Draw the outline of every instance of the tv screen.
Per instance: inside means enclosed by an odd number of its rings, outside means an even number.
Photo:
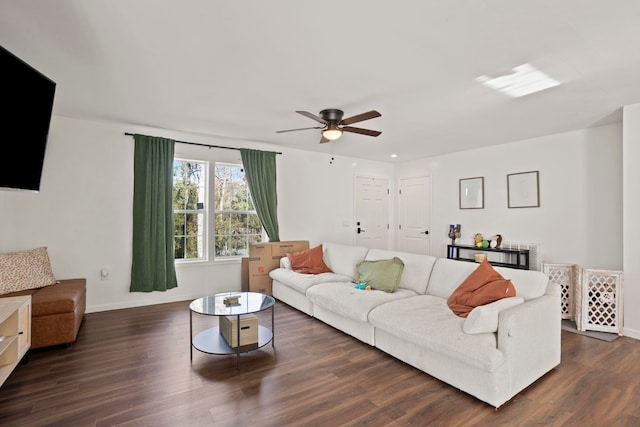
[[[0,169],[0,189],[6,189],[39,191],[53,106],[56,83],[1,46],[0,47],[0,68],[2,75],[2,93],[0,97],[3,107],[0,116],[0,134],[3,139],[3,152],[12,154],[3,156],[3,163]]]

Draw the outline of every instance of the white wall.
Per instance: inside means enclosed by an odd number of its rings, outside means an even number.
[[[284,152],[277,159],[280,233],[282,240],[306,239],[313,245],[326,241],[353,243],[354,179],[355,175],[385,177],[394,176],[394,164],[336,156],[331,165],[329,155],[250,143],[242,144],[194,135],[116,123],[104,123],[54,116],[51,129],[40,193],[0,191],[0,253],[47,246],[57,278],[87,277],[88,312],[190,299],[209,293],[239,289],[240,267],[238,262],[218,262],[178,268],[179,287],[166,292],[128,293],[131,258],[131,229],[133,142],[124,132],[136,132],[216,145],[239,146]],[[432,254],[445,256],[446,228],[449,223],[462,223],[463,240],[470,239],[475,232],[486,234],[502,233],[506,240],[540,242],[543,259],[548,262],[575,263],[588,268],[623,269],[623,240],[625,281],[625,334],[640,338],[640,315],[634,309],[640,302],[637,242],[640,238],[638,220],[640,216],[639,171],[634,162],[640,159],[640,105],[625,108],[624,143],[622,125],[611,125],[544,137],[476,150],[396,164],[395,179],[428,175],[432,177],[433,203],[431,231]],[[506,174],[530,170],[540,170],[541,208],[506,209]],[[458,210],[458,179],[485,176],[485,210]],[[177,144],[176,155],[207,160],[239,162],[239,152]],[[110,279],[102,282],[98,274],[104,266],[110,270]],[[623,148],[624,152],[624,230],[623,234],[622,182]]]
[[[500,233],[506,241],[532,242],[540,244],[542,261],[553,263],[575,263],[587,268],[622,269],[622,194],[621,151],[622,147],[621,126],[616,124],[528,140],[409,162],[398,165],[397,179],[428,174],[432,176],[433,196],[432,222],[431,227],[432,255],[446,256],[447,232],[448,223],[462,224],[462,243],[471,244],[474,233],[482,233],[485,237]],[[507,174],[539,170],[540,186],[540,208],[507,208]],[[459,178],[484,177],[485,194],[484,209],[459,210]]]
[[[624,109],[624,138],[622,124],[615,124],[560,134],[399,164],[397,170],[397,179],[426,174],[432,176],[433,190],[433,205],[431,231],[432,254],[445,257],[448,240],[445,227],[452,223],[462,223],[462,243],[470,243],[476,231],[488,235],[499,233],[508,241],[540,242],[542,260],[551,263],[574,263],[586,268],[624,270],[624,335],[640,338],[640,314],[635,308],[640,305],[640,275],[638,242],[640,238],[640,169],[636,166],[640,158],[640,104]],[[507,209],[506,174],[538,169],[540,173],[540,208]],[[478,176],[485,176],[485,208],[478,210],[459,210],[458,205],[458,179]],[[624,225],[623,220],[623,178],[624,182]]]
[[[640,250],[637,245],[640,240],[640,169],[637,164],[640,160],[640,104],[623,107],[623,187],[624,203],[623,207],[624,223],[624,233],[623,237],[624,245],[624,334],[640,339],[640,313],[637,309],[640,305]]]
[[[124,132],[141,133],[215,145],[245,147],[284,152],[277,158],[280,235],[282,240],[309,240],[312,245],[328,240],[346,243],[353,242],[353,201],[354,179],[355,174],[393,177],[393,165],[334,156],[333,165],[329,155],[257,144],[223,141],[201,136],[116,123],[102,123],[57,116],[53,116],[40,193],[0,191],[0,253],[47,246],[55,275],[59,278],[87,277],[87,312],[190,299],[206,294],[240,289],[240,262],[220,262],[177,267],[179,287],[165,292],[129,293],[132,222],[133,139]],[[239,151],[215,149],[176,144],[176,156],[214,161],[240,162]],[[110,280],[100,281],[99,272],[104,266],[110,270]]]

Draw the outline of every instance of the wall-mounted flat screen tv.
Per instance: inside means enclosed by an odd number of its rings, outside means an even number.
[[[2,76],[2,95],[0,101],[2,108],[0,115],[0,133],[3,139],[3,160],[0,165],[0,189],[26,190],[39,192],[55,93],[56,83],[0,45],[0,68]]]

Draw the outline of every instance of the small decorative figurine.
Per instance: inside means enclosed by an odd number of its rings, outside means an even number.
[[[480,248],[483,247],[483,241],[484,239],[481,233],[476,233],[474,236],[474,244],[475,246]]]

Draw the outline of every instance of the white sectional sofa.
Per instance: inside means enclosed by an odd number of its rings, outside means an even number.
[[[541,272],[495,267],[496,271],[514,284],[520,304],[498,311],[499,305],[493,304],[476,308],[478,316],[470,314],[467,319],[456,316],[447,306],[447,298],[479,264],[428,256],[328,243],[323,243],[323,261],[334,272],[315,275],[297,273],[291,270],[286,257],[281,260],[281,267],[270,272],[273,281],[273,297],[395,357],[497,408],[560,363],[560,335],[561,331],[560,288]],[[376,290],[366,291],[355,288],[356,265],[363,260],[381,260],[398,257],[405,263],[398,289],[391,293]],[[488,331],[469,333],[465,331],[476,327],[468,324],[472,319]]]

